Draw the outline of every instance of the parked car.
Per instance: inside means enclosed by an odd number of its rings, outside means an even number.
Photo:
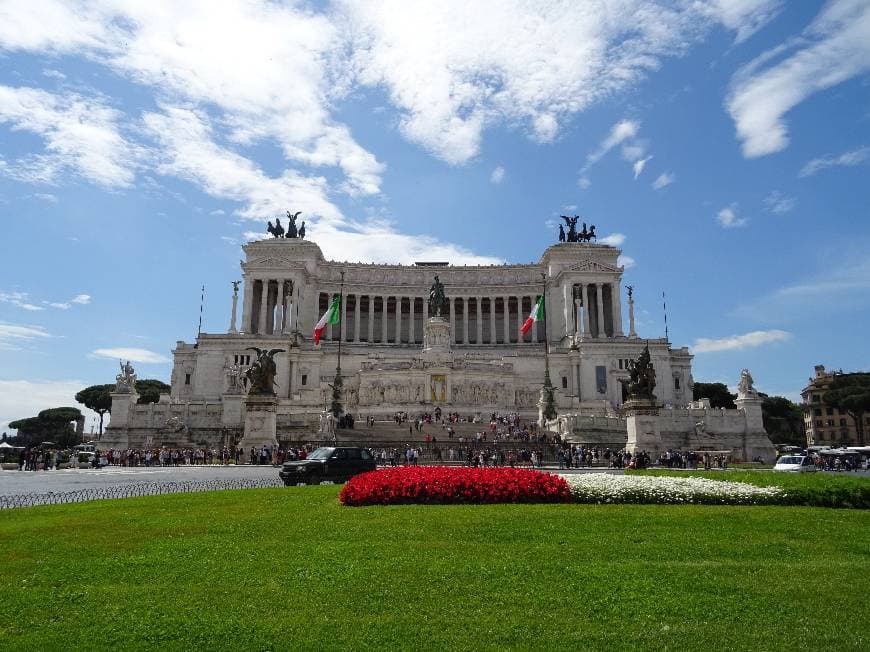
[[[305,460],[289,461],[284,463],[279,475],[286,486],[301,484],[318,484],[323,481],[344,482],[355,475],[376,469],[376,463],[374,457],[367,449],[359,447],[320,447],[311,452]]]
[[[803,472],[813,472],[817,470],[813,460],[810,456],[792,455],[787,455],[779,458],[774,467],[774,471]]]

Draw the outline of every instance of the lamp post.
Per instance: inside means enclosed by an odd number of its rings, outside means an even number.
[[[549,341],[547,331],[547,309],[546,292],[547,284],[546,273],[542,271],[542,296],[543,310],[542,312],[545,347],[545,372],[541,399],[541,407],[542,427],[547,421],[555,419],[557,415],[554,396],[554,390],[551,382],[549,370]]]

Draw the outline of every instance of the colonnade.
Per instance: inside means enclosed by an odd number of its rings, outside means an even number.
[[[596,282],[588,283],[563,284],[563,297],[565,334],[597,338],[623,336],[620,295],[618,282]]]
[[[342,310],[340,334],[337,325],[328,326],[324,339],[330,341],[361,342],[423,344],[423,325],[429,317],[428,299],[419,296],[389,294],[377,295],[350,293],[345,294]],[[482,344],[535,343],[543,341],[543,326],[539,322],[529,333],[522,335],[519,330],[539,295],[507,295],[485,296],[461,295],[448,297],[447,313],[441,316],[450,322],[452,342],[456,344]],[[321,292],[318,297],[318,316],[325,311],[334,294]]]
[[[291,332],[294,326],[293,320],[296,316],[294,308],[299,305],[297,290],[293,281],[288,279],[254,279],[251,283],[251,287],[246,289],[244,298],[245,302],[243,313],[244,317],[243,330],[248,333],[265,334],[281,334]]]

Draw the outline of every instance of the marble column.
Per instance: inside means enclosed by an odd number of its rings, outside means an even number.
[[[272,332],[274,334],[279,334],[283,332],[284,316],[284,301],[285,281],[282,279],[277,282],[276,306],[275,311],[275,315]]]
[[[396,332],[395,335],[395,344],[401,344],[401,325],[402,321],[401,317],[402,311],[402,305],[403,297],[397,296],[395,300],[396,302],[395,327]]]
[[[455,298],[453,297],[448,298],[449,308],[449,314],[450,336],[452,343],[456,343],[458,339],[456,336],[455,325]]]
[[[596,295],[598,327],[597,337],[601,338],[606,337],[606,333],[604,317],[603,283],[596,283]]]
[[[563,301],[563,310],[562,310],[564,326],[564,335],[570,337],[571,333],[573,319],[571,316],[570,317],[573,303],[573,286],[565,282],[562,287]]]
[[[382,300],[382,315],[381,324],[382,328],[381,337],[381,343],[387,343],[388,339],[388,297],[383,295]]]
[[[475,298],[476,310],[476,344],[481,344],[483,339],[483,326],[482,303],[482,299],[479,295]]]
[[[489,299],[490,311],[490,344],[498,344],[497,330],[496,309],[496,298],[491,295]]]
[[[228,332],[235,335],[238,331],[236,327],[237,317],[238,290],[238,286],[234,285],[232,300],[231,317],[230,326]]]
[[[468,308],[469,301],[468,297],[462,297],[463,307],[463,344],[468,344],[469,336],[469,331]]]
[[[347,312],[346,307],[347,295],[341,297],[340,314],[340,330],[339,337],[342,342],[347,340],[346,336],[347,328]]]
[[[531,331],[531,343],[539,343],[538,328],[538,323],[533,323]],[[537,299],[537,295],[530,295],[530,314],[532,309],[536,306]]]
[[[422,304],[423,306],[423,329],[425,333],[425,325],[428,320],[429,316],[429,303],[426,297],[424,296]]]
[[[636,338],[637,336],[635,328],[634,305],[633,297],[630,294],[628,299],[629,313],[629,337]]]
[[[415,329],[415,306],[416,296],[410,297],[409,310],[409,344],[416,344]]]
[[[502,297],[503,307],[503,324],[504,344],[510,344],[510,310],[509,297],[507,296]]]
[[[258,328],[258,333],[263,334],[267,333],[267,310],[268,298],[269,282],[266,278],[261,281],[262,286],[261,291],[261,297],[259,317]]]
[[[592,284],[585,284],[583,292],[583,302],[585,318],[584,323],[584,336],[591,336],[591,329],[592,315],[590,309],[592,304],[591,297],[591,292]]]
[[[517,303],[517,318],[516,325],[517,343],[523,343],[523,337],[520,332],[524,319],[523,301],[523,297],[521,295],[516,297]]]
[[[287,297],[284,321],[283,334],[288,334],[292,332],[296,326],[293,321],[298,321],[298,312],[299,302],[297,299],[298,288],[296,283],[290,280],[290,291]]]
[[[620,286],[618,282],[611,283],[611,301],[613,312],[614,335],[619,337],[623,336],[622,320],[621,313],[621,305]]]
[[[244,280],[243,318],[242,316],[242,331],[247,334],[251,332],[253,319],[252,312],[253,299],[254,291],[253,287],[254,281],[249,277]]]
[[[361,295],[355,293],[354,298],[355,298],[354,315],[354,342],[359,343],[360,341],[361,313]]]
[[[581,300],[581,304],[578,308],[578,335],[586,335],[588,327],[588,320],[586,317],[586,308],[583,301],[584,291],[584,286],[582,283],[578,285],[578,294]]]
[[[368,343],[374,343],[374,297],[371,295],[367,295],[368,317]]]

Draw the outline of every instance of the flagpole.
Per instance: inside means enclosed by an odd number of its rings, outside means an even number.
[[[332,388],[332,399],[331,410],[335,418],[338,419],[343,411],[341,400],[343,382],[341,374],[341,357],[342,335],[342,319],[343,289],[345,272],[341,270],[340,275],[341,280],[340,285],[340,291],[338,308],[339,312],[339,320],[338,324],[339,338],[336,371]],[[336,435],[333,435],[334,440]]]
[[[541,427],[545,426],[547,421],[556,418],[556,412],[554,394],[549,371],[549,356],[550,350],[547,329],[547,303],[546,298],[547,278],[545,272],[541,272],[542,280],[542,291],[541,300],[543,305],[542,316],[545,345],[545,370],[544,381],[542,389],[541,418]]]

